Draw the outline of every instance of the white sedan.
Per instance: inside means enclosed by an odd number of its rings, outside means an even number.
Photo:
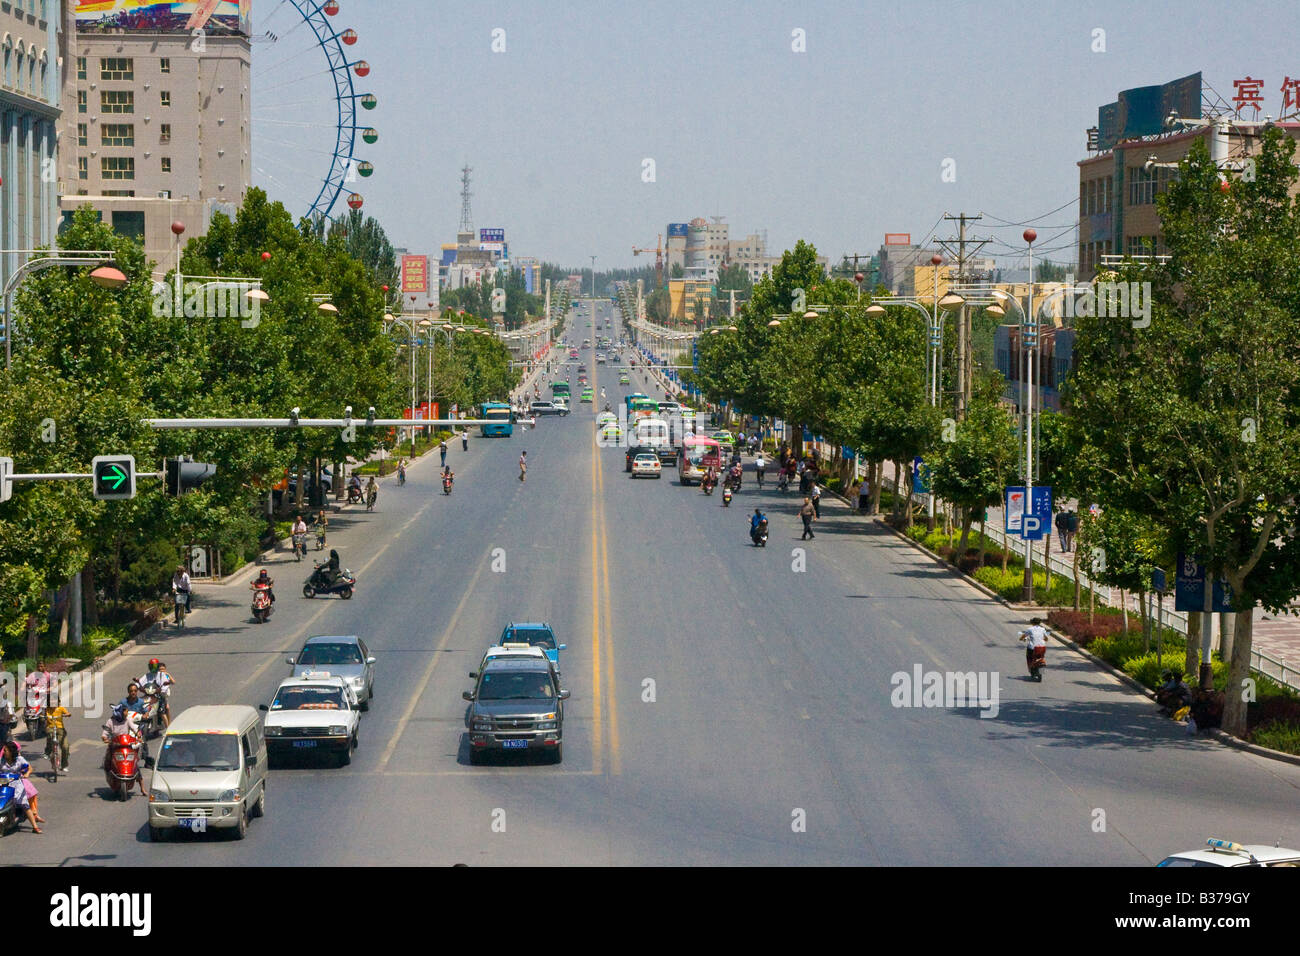
[[[321,672],[313,671],[283,680],[270,705],[261,705],[265,712],[264,731],[269,754],[331,752],[341,767],[351,762],[351,750],[356,748],[360,713],[357,697],[349,683],[340,677]]]
[[[642,453],[635,456],[632,465],[632,477],[638,477],[644,475],[649,475],[657,478],[661,478],[662,466],[658,456],[652,453]]]

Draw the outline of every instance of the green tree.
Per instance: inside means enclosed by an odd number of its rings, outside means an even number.
[[[1226,190],[1204,144],[1196,141],[1158,205],[1170,258],[1166,264],[1121,269],[1116,279],[1152,282],[1155,302],[1148,320],[1087,316],[1076,320],[1076,367],[1069,392],[1070,406],[1095,449],[1104,501],[1138,513],[1165,528],[1176,550],[1199,555],[1231,584],[1237,611],[1224,716],[1225,730],[1244,735],[1254,605],[1281,612],[1295,594],[1300,576],[1300,548],[1294,532],[1300,495],[1300,264],[1293,253],[1300,238],[1300,210],[1288,194],[1297,179],[1292,139],[1270,128],[1254,161],[1254,181],[1233,180]]]

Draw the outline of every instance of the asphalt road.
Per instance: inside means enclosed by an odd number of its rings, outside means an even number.
[[[178,681],[173,703],[266,703],[289,668],[282,660],[312,634],[361,633],[378,659],[375,702],[362,719],[360,746],[349,768],[300,766],[272,771],[267,812],[242,843],[209,833],[149,844],[144,799],[106,800],[95,719],[73,720],[73,773],[57,783],[40,782],[44,835],[20,831],[2,842],[9,863],[126,865],[535,864],[914,864],[1145,865],[1214,837],[1300,846],[1300,770],[1185,734],[1125,685],[1054,645],[1043,685],[1026,681],[1016,618],[878,527],[827,501],[815,540],[801,543],[796,498],[747,482],[731,506],[679,485],[671,468],[658,480],[629,478],[621,448],[597,449],[593,419],[600,400],[507,439],[472,439],[467,453],[452,445],[455,491],[441,495],[435,456],[411,466],[405,488],[383,482],[376,513],[343,512],[331,524],[331,541],[360,579],[354,600],[304,600],[297,592],[311,566],[276,561],[278,611],[265,627],[250,623],[245,584],[200,588],[191,627],[106,668],[114,697],[151,655],[163,656]],[[568,690],[563,763],[555,767],[514,759],[471,768],[463,733],[468,673],[510,619],[550,621],[568,647],[560,656]],[[922,671],[997,673],[998,708],[895,707],[893,677]],[[772,536],[766,550],[749,546],[748,517],[756,503],[770,512]],[[628,390],[588,350],[583,358],[612,404]],[[518,481],[517,457],[528,450],[528,482]],[[570,337],[596,337],[583,315]]]

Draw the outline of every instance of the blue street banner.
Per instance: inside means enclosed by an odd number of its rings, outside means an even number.
[[[928,494],[930,490],[930,471],[925,465],[921,456],[914,457],[912,468],[912,489],[914,494]]]
[[[1203,612],[1205,608],[1205,585],[1207,570],[1197,556],[1179,553],[1175,582],[1175,610]],[[1216,612],[1233,612],[1232,602],[1233,598],[1231,587],[1221,578],[1214,581],[1211,598],[1211,611]]]
[[[1040,540],[1050,532],[1052,513],[1052,490],[1050,486],[1033,487],[1032,492],[1032,500],[1026,509],[1026,489],[1022,486],[1008,486],[1005,491],[1004,514],[1004,532],[1009,535],[1013,534],[1025,540]]]

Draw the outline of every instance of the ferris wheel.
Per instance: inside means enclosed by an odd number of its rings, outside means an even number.
[[[375,171],[372,164],[357,155],[358,139],[368,145],[377,142],[379,132],[363,120],[379,103],[374,93],[358,90],[357,82],[368,76],[372,67],[353,50],[359,38],[355,29],[338,27],[341,4],[335,0],[279,0],[259,23],[252,39],[252,125],[254,181],[298,216],[333,218],[341,197],[352,210],[360,209],[364,200],[357,187]]]

